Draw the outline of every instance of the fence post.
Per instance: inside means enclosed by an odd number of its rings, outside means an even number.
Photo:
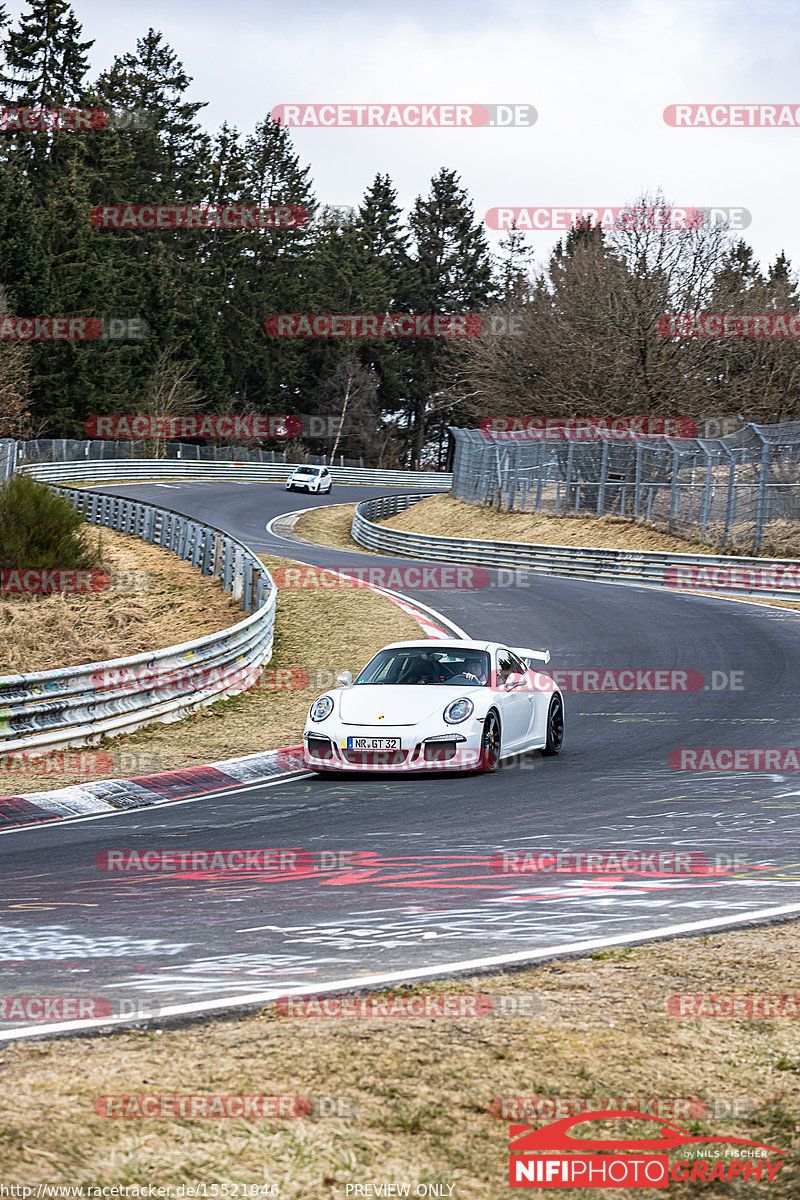
[[[713,461],[712,454],[704,448],[707,458],[706,478],[701,501],[701,517],[702,539],[705,542],[707,535],[707,529],[712,477]]]
[[[668,527],[668,531],[672,533],[674,523],[678,516],[680,503],[680,486],[678,482],[679,452],[677,448],[673,446],[673,465],[672,478],[670,490],[670,503]]]
[[[641,483],[642,463],[643,445],[637,441],[636,450],[636,462],[635,473],[634,496],[634,516],[637,520],[640,515]]]
[[[601,458],[601,477],[598,491],[597,510],[597,516],[603,516],[605,508],[605,491],[607,479],[607,471],[609,447],[609,441],[604,439],[602,447]]]
[[[541,510],[542,495],[544,478],[546,450],[545,443],[541,440],[538,444],[538,475],[535,508],[537,512]]]
[[[562,515],[566,515],[568,505],[569,489],[571,484],[571,480],[574,454],[574,441],[570,438],[568,449],[566,476],[564,486],[564,501]],[[556,506],[556,515],[559,515],[558,508],[558,495],[557,493]]]
[[[762,441],[762,452],[761,456],[759,488],[756,507],[756,524],[753,542],[753,553],[759,553],[763,532],[767,474],[768,466],[769,444],[762,436],[756,428],[750,424]]]

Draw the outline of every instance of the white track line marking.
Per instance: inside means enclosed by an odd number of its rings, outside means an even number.
[[[742,926],[758,920],[800,913],[800,904],[793,904],[696,922],[657,927],[646,931],[596,938],[507,954],[453,961],[433,967],[408,969],[369,975],[358,975],[315,986],[308,983],[301,987],[265,991],[190,1004],[167,1005],[161,1008],[157,1017],[146,1020],[151,1025],[166,1017],[193,1016],[227,1010],[231,1017],[236,1017],[236,1008],[268,1004],[279,997],[321,995],[337,991],[358,991],[377,985],[386,985],[485,971],[489,968],[536,961],[550,958],[579,955],[598,948],[644,942],[738,924]],[[144,1023],[143,1019],[135,1020],[121,1016],[104,1019],[54,1023],[46,1026],[25,1026],[17,1030],[0,1032],[0,1042],[32,1037]]]

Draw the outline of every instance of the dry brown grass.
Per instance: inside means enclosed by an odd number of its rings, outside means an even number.
[[[796,1019],[679,1019],[666,1015],[666,997],[677,992],[799,992],[800,924],[792,924],[607,952],[518,972],[415,987],[418,992],[534,993],[543,1005],[537,1017],[506,1019],[304,1019],[280,1017],[274,1011],[177,1028],[35,1044],[7,1044],[0,1051],[2,1133],[0,1137],[0,1178],[5,1182],[115,1185],[276,1182],[282,1199],[346,1197],[346,1184],[410,1183],[453,1183],[455,1200],[500,1200],[507,1196],[507,1125],[489,1113],[493,1099],[512,1096],[748,1099],[753,1110],[735,1119],[676,1120],[696,1133],[738,1136],[787,1149],[790,1161],[770,1186],[671,1183],[670,1195],[682,1200],[759,1196],[787,1200],[797,1196],[796,1168],[800,1126],[800,1026]],[[94,1115],[94,1099],[104,1094],[199,1094],[346,1096],[358,1101],[359,1111],[349,1118],[285,1120],[109,1119]],[[543,1198],[585,1197],[585,1190],[539,1190]]]
[[[354,552],[369,553],[351,538],[350,532],[355,504],[342,504],[340,505],[327,505],[310,509],[301,516],[294,526],[294,532],[300,537],[308,541]]]
[[[537,514],[511,514],[470,506],[447,495],[440,495],[420,502],[404,512],[382,522],[395,528],[440,536],[482,538],[489,540],[527,541],[545,544],[619,548],[641,551],[659,551],[681,553],[710,553],[708,546],[671,537],[623,518],[559,518]],[[379,553],[359,546],[350,536],[354,504],[311,510],[296,523],[295,532],[306,540],[361,553]],[[752,598],[751,603],[800,610],[800,602]],[[721,592],[719,598],[732,599]]]
[[[449,537],[465,537],[571,546],[616,547],[639,551],[658,551],[692,553],[713,553],[707,545],[668,535],[626,518],[612,517],[559,517],[538,513],[511,513],[469,505],[445,493],[422,501],[405,511],[387,519],[384,523],[394,528]]]
[[[215,578],[205,577],[170,551],[146,544],[134,536],[102,529],[103,569],[113,575],[110,589],[88,594],[12,597],[7,592],[0,601],[0,674],[26,673],[124,657],[199,637],[236,623],[244,615]],[[115,587],[113,572],[137,572],[126,577],[128,586]]]
[[[203,709],[174,724],[153,723],[139,731],[102,742],[101,773],[94,769],[93,751],[71,751],[66,763],[57,752],[40,764],[32,762],[28,772],[0,770],[0,795],[14,795],[55,788],[95,779],[135,776],[207,763],[299,743],[307,706],[319,692],[335,684],[335,675],[346,668],[358,670],[387,642],[424,636],[419,625],[391,601],[365,588],[337,590],[304,588],[279,590],[273,658],[256,688]],[[204,593],[198,590],[199,573],[191,568],[185,590],[194,592],[196,605],[205,604]],[[261,555],[269,570],[296,565],[291,560]],[[173,615],[168,636],[173,640],[179,627],[183,641],[189,636]],[[234,623],[240,613],[236,607],[230,617],[212,628]],[[69,769],[79,752],[83,755],[76,770]],[[136,541],[131,549],[134,554],[143,544]]]

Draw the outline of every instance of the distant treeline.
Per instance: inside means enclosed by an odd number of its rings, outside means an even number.
[[[511,231],[493,256],[474,206],[453,169],[442,167],[405,219],[390,177],[379,173],[353,211],[329,208],[316,197],[287,130],[265,116],[248,135],[224,124],[214,135],[198,119],[204,105],[186,99],[191,80],[173,50],[152,29],[94,81],[87,80],[90,45],[66,0],[32,0],[15,27],[0,13],[0,318],[98,318],[91,340],[0,341],[0,437],[82,437],[85,420],[100,413],[323,414],[337,431],[336,453],[383,465],[443,465],[449,425],[471,425],[496,414],[603,416],[649,412],[690,418],[740,410],[773,421],[794,410],[797,339],[670,339],[657,332],[659,315],[689,311],[797,311],[797,295],[783,254],[763,278],[748,246],[717,229],[615,233],[583,228],[570,232],[544,270],[533,270],[523,233]],[[498,318],[478,337],[270,337],[264,322],[276,314],[482,314]],[[276,226],[164,228],[99,227],[101,206],[279,206],[293,215]],[[330,437],[295,447],[320,454],[334,449]],[[65,115],[64,109],[92,110],[88,118]]]

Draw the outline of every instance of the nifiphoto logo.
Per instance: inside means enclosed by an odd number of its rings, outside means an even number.
[[[513,1188],[668,1188],[671,1182],[728,1182],[739,1180],[769,1185],[783,1166],[785,1151],[773,1146],[734,1136],[695,1134],[673,1121],[649,1113],[607,1108],[590,1114],[580,1111],[543,1126],[511,1123],[509,1127],[509,1185]],[[635,1129],[634,1136],[602,1137],[602,1123],[625,1121],[625,1129]],[[681,1156],[677,1162],[670,1162],[670,1151]]]

